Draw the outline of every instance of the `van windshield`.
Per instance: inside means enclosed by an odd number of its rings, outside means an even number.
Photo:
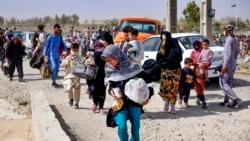
[[[156,33],[156,24],[154,22],[140,21],[122,21],[120,24],[119,32],[120,30],[122,33],[122,29],[126,26],[131,26],[136,29],[140,32],[143,32],[152,34]]]

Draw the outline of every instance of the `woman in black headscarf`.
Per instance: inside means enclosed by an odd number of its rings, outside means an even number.
[[[207,106],[204,93],[205,89],[205,84],[204,77],[198,76],[194,79],[194,85],[195,91],[197,94],[197,99],[196,104],[198,105],[202,105],[202,108],[205,109],[207,108]],[[193,61],[193,66],[194,66],[193,70],[196,75],[196,70],[199,65],[199,57],[201,53],[202,48],[201,47],[201,42],[197,40],[196,39],[193,43],[193,48],[195,49],[191,52],[191,56],[190,57]]]
[[[178,44],[175,39],[172,39],[171,34],[170,32],[164,31],[163,30],[160,37],[162,41],[161,45],[158,51],[158,53],[156,59],[157,63],[161,66],[161,77],[160,81],[161,85],[160,86],[160,90],[159,94],[163,99],[165,103],[164,107],[164,111],[168,112],[169,110],[169,106],[171,107],[170,112],[174,114],[176,113],[175,110],[175,104],[177,99],[178,93],[178,89],[180,80],[181,68],[180,63],[182,60],[182,53],[180,48]]]
[[[89,50],[91,52],[93,52],[93,56],[96,64],[99,68],[97,72],[97,75],[95,79],[91,80],[86,80],[89,87],[89,89],[93,99],[93,103],[92,110],[94,113],[97,109],[97,106],[99,106],[99,112],[103,114],[107,113],[105,112],[103,106],[104,108],[104,104],[106,96],[106,87],[104,84],[105,73],[104,69],[105,65],[106,62],[101,58],[101,56],[104,50],[105,49],[103,45],[100,41],[101,36],[99,36],[95,42],[93,44]]]

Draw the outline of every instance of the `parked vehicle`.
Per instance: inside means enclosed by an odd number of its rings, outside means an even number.
[[[23,44],[26,48],[25,49],[26,55],[27,53],[27,58],[31,58],[32,54],[32,46],[31,42],[32,36],[33,36],[35,32],[26,32],[22,33],[23,40]]]
[[[22,34],[23,32],[19,30],[13,30],[13,36],[17,34]]]
[[[124,36],[123,35],[122,30],[124,27],[129,25],[133,27],[134,28],[136,28],[139,32],[138,38],[136,38],[140,41],[144,41],[143,40],[150,36],[159,34],[161,31],[161,25],[160,21],[154,19],[146,18],[136,18],[129,17],[125,18],[121,18],[120,21],[119,30],[114,39],[114,42],[117,43],[124,40]]]
[[[183,62],[186,57],[190,57],[192,50],[193,50],[192,43],[196,40],[203,41],[201,40],[206,39],[206,37],[200,34],[192,33],[174,33],[173,32],[172,37],[177,39],[182,50],[183,54],[183,60],[181,63],[182,68],[184,66],[184,62]],[[142,42],[144,49],[144,60],[142,60],[142,64],[148,59],[156,59],[157,52],[159,47],[161,43],[160,35],[157,35],[149,37]],[[219,72],[215,73],[215,69],[218,65],[222,63],[223,61],[224,48],[213,43],[212,40],[209,39],[210,43],[209,45],[210,49],[212,49],[214,53],[214,55],[212,59],[212,63],[208,71],[208,78],[216,78],[216,80],[219,76]]]

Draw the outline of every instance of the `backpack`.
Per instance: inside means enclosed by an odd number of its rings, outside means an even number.
[[[34,49],[38,44],[37,38],[39,38],[39,33],[37,32],[35,32],[32,37],[31,40],[32,48]]]

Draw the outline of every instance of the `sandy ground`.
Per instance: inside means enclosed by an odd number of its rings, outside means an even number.
[[[230,141],[250,141],[250,117],[249,119],[250,112],[249,108],[250,102],[250,96],[247,91],[250,91],[250,75],[242,74],[235,74],[234,89],[237,94],[243,101],[238,109],[235,110],[218,106],[218,103],[223,100],[223,94],[218,85],[218,83],[209,83],[205,93],[208,105],[208,109],[204,110],[194,104],[196,99],[194,91],[191,92],[190,102],[191,108],[187,109],[177,109],[177,114],[175,115],[163,112],[163,103],[161,99],[157,94],[159,87],[157,83],[155,87],[155,95],[147,106],[144,107],[146,113],[142,115],[141,122],[141,141],[165,141],[169,140],[178,141],[194,141],[207,140]],[[82,92],[80,105],[80,109],[76,110],[69,106],[67,96],[63,91],[63,89],[53,89],[51,86],[51,81],[42,79],[38,70],[29,68],[28,61],[24,61],[24,71],[27,82],[23,83],[18,83],[16,76],[13,82],[9,82],[7,78],[5,78],[1,72],[0,77],[0,99],[3,99],[8,102],[14,107],[9,109],[19,115],[25,115],[27,118],[17,119],[7,119],[3,116],[0,120],[0,140],[32,140],[32,135],[30,113],[30,107],[29,94],[33,91],[38,89],[44,91],[50,104],[52,109],[56,114],[63,128],[70,137],[72,141],[118,141],[117,128],[112,129],[107,127],[105,122],[106,116],[99,113],[93,113],[90,109],[92,105],[92,101],[88,99],[88,95],[84,94],[86,87],[85,80],[82,80]],[[107,95],[107,99],[105,105],[107,109],[113,102],[112,98]],[[59,76],[58,84],[62,84],[63,72],[61,69]],[[17,126],[22,124],[24,126]]]
[[[15,107],[14,107],[7,102],[3,100],[0,99],[0,140],[3,141],[32,141],[32,136],[33,138],[31,123],[32,120],[26,115],[18,114],[17,112],[13,112],[15,111]]]

